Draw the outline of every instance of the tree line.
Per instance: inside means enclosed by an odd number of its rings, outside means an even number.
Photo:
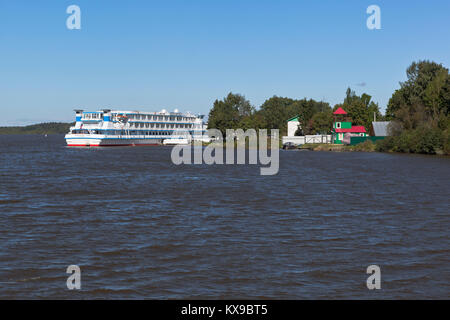
[[[441,65],[427,60],[411,63],[406,72],[408,80],[400,83],[400,88],[396,90],[389,101],[386,111],[386,118],[392,121],[390,129],[391,136],[377,144],[377,150],[382,151],[433,154],[437,153],[450,154],[450,79],[449,70]]]
[[[49,123],[43,123],[25,126],[0,127],[0,134],[66,134],[69,130],[70,127],[74,125],[74,123],[65,123],[51,122]]]
[[[372,101],[370,95],[364,93],[359,97],[348,87],[343,103],[335,105],[332,109],[329,103],[306,98],[298,100],[290,98],[274,96],[268,99],[257,109],[241,94],[229,93],[224,99],[215,101],[212,108],[209,113],[208,128],[213,128],[221,130],[224,135],[226,129],[234,129],[241,128],[245,130],[250,128],[259,129],[279,129],[281,135],[285,135],[287,131],[287,120],[298,116],[302,127],[296,133],[296,135],[323,134],[327,134],[331,133],[333,118],[333,113],[337,108],[342,107],[347,111],[352,119],[354,125],[362,125],[369,129],[375,113],[378,119],[382,119],[378,104]]]

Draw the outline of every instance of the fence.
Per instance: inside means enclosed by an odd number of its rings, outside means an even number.
[[[308,135],[304,136],[283,136],[282,139],[282,143],[284,144],[289,142],[295,144],[295,145],[312,144],[327,144],[332,143],[332,135]]]
[[[351,137],[350,140],[350,145],[356,145],[360,143],[362,143],[368,140],[373,142],[374,143],[379,140],[382,140],[386,138],[381,136],[380,137],[370,136],[368,137]]]

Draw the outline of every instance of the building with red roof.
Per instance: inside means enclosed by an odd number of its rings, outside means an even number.
[[[347,115],[347,112],[340,107],[334,112],[332,113],[335,115]]]
[[[367,132],[364,126],[353,126],[351,121],[347,117],[347,112],[340,107],[335,111],[333,112],[334,116],[334,122],[332,131],[333,135],[333,143],[337,144],[350,143],[350,137],[355,136],[367,137]]]

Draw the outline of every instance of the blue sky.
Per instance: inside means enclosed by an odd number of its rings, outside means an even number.
[[[434,60],[450,68],[450,0],[412,1],[349,0],[309,1],[258,0],[158,1],[42,0],[38,1],[0,0],[0,125],[26,124],[47,121],[70,121],[74,119],[73,108],[96,110],[105,107],[157,111],[164,108],[207,114],[214,100],[223,98],[230,91],[243,94],[257,107],[273,95],[324,100],[333,105],[342,101],[347,87],[352,87],[358,94],[365,92],[373,96],[383,110],[399,82],[405,80],[405,70],[412,61],[423,59]],[[382,30],[368,30],[366,26],[366,8],[373,3],[381,8]],[[67,30],[66,25],[66,8],[73,3],[81,8],[81,30]]]

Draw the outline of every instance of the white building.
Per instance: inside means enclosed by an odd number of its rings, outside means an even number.
[[[298,117],[299,116],[292,118],[287,121],[287,136],[290,137],[294,137],[296,132],[301,126]]]

